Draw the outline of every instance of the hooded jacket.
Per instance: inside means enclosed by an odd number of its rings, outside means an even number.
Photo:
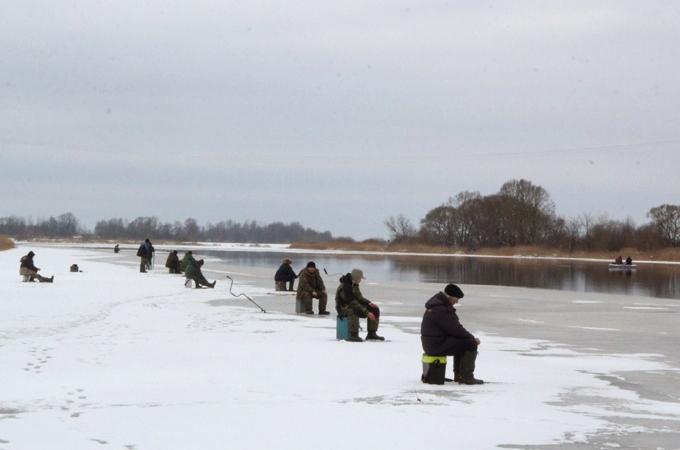
[[[317,269],[311,274],[306,268],[301,270],[298,276],[299,278],[297,293],[297,298],[300,299],[304,293],[310,294],[315,291],[318,293],[325,291],[325,286],[323,281]]]
[[[353,283],[350,272],[340,278],[340,284],[336,291],[336,295],[335,299],[336,303],[336,310],[338,314],[342,314],[344,309],[349,307],[358,315],[364,317],[369,312],[368,308],[370,301],[364,297],[361,292],[358,284]]]
[[[421,324],[421,339],[424,351],[428,354],[433,355],[445,354],[446,349],[448,346],[446,342],[452,339],[470,339],[474,340],[474,336],[464,328],[460,322],[455,309],[443,292],[439,292],[427,301],[425,305],[426,309]]]
[[[20,258],[20,268],[22,268],[34,271],[38,271],[39,269],[34,265],[33,258],[34,254],[32,251]]]

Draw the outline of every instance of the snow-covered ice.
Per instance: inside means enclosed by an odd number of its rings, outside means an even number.
[[[115,257],[88,249],[38,248],[35,262],[45,275],[55,275],[55,284],[22,283],[18,274],[18,259],[29,250],[26,246],[0,253],[0,449],[345,449],[351,445],[377,449],[453,448],[478,449],[583,441],[597,432],[617,433],[631,431],[612,418],[680,421],[680,404],[646,399],[609,381],[615,372],[672,370],[658,354],[585,354],[556,343],[483,334],[476,375],[490,382],[482,386],[426,386],[419,381],[421,348],[415,318],[384,318],[380,331],[390,342],[355,344],[335,341],[334,317],[302,317],[273,311],[263,314],[247,301],[229,296],[224,280],[213,290],[185,289],[182,277],[165,274],[161,268],[147,274],[106,261]],[[260,296],[268,295],[263,288],[241,283],[233,289]],[[78,263],[83,273],[67,272],[71,263]],[[402,329],[396,322],[413,324]]]

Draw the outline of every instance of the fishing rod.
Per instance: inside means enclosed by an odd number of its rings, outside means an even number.
[[[333,273],[329,274],[326,269],[324,266],[323,271],[327,276],[341,276],[346,275],[343,273]]]
[[[232,291],[232,287],[234,283],[234,280],[228,275],[226,275],[226,278],[230,280],[229,292],[232,296],[237,297],[244,297],[246,298],[256,306],[264,313],[266,313],[266,310],[264,309],[245,293],[236,294]]]

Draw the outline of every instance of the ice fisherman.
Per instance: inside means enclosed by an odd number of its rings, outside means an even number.
[[[294,291],[294,285],[295,279],[299,277],[291,267],[292,261],[290,258],[284,258],[281,265],[276,272],[274,277],[275,283],[275,291]],[[286,288],[286,284],[288,285]]]
[[[454,360],[454,382],[470,385],[483,384],[483,380],[474,378],[475,363],[477,356],[477,350],[481,340],[474,336],[463,327],[459,320],[454,307],[464,295],[461,289],[456,284],[448,284],[443,291],[438,293],[428,300],[425,305],[426,309],[421,324],[421,340],[423,349],[427,355],[437,356],[452,355]]]
[[[194,281],[196,289],[202,286],[206,286],[210,288],[214,288],[216,284],[216,280],[211,283],[203,276],[201,268],[204,263],[203,259],[196,261],[191,252],[187,252],[182,261],[186,260],[185,273],[185,277]]]
[[[180,266],[180,262],[177,250],[172,250],[168,255],[166,260],[165,267],[169,269],[169,274],[177,274],[181,273]]]
[[[625,259],[625,264],[627,265],[631,265],[633,264],[633,260],[632,260],[631,256],[627,256],[626,261]]]
[[[361,342],[363,341],[359,334],[359,318],[367,318],[367,333],[366,340],[373,340],[384,341],[384,337],[378,335],[377,332],[379,323],[380,311],[377,305],[376,305],[362,295],[359,285],[363,278],[364,280],[363,271],[359,269],[355,269],[340,278],[340,284],[336,292],[336,310],[339,317],[343,316],[347,317],[350,336],[346,340],[352,342]]]
[[[620,255],[616,257],[614,263],[619,265],[623,264],[623,260],[621,255]]]
[[[327,306],[327,292],[323,281],[317,270],[314,261],[310,261],[303,270],[301,270],[298,276],[299,279],[296,299],[301,300],[305,314],[314,314],[313,307],[313,298],[319,299],[319,315],[329,315],[330,313],[326,310]]]
[[[151,263],[155,250],[150,240],[147,237],[144,242],[140,246],[137,252],[137,256],[141,258],[140,261],[140,272],[144,273],[151,267]]]
[[[115,244],[114,249],[114,253],[116,253],[116,254],[120,252],[120,249],[119,244]]]
[[[35,266],[34,263],[33,258],[36,254],[32,251],[29,251],[26,255],[22,256],[20,260],[20,274],[25,280],[30,281],[35,281],[52,283],[54,279],[54,276],[50,277],[43,277],[38,273],[41,269]]]

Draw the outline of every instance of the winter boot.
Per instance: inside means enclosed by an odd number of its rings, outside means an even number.
[[[374,331],[370,332],[369,331],[366,337],[366,340],[370,340],[383,341],[385,340],[385,338],[381,336],[377,335],[378,334]]]
[[[210,288],[214,288],[216,284],[216,279],[213,283],[209,284]]]
[[[328,315],[331,313],[328,311],[319,311],[319,313],[317,314],[322,315]]]
[[[363,339],[357,335],[359,334],[357,333],[351,333],[349,337],[346,340],[346,341],[351,342],[363,342]]]
[[[462,381],[461,363],[462,359],[462,355],[454,355],[453,359],[454,371],[454,376],[453,381],[459,383]]]
[[[461,359],[460,366],[460,381],[457,382],[461,384],[472,385],[484,384],[483,380],[478,379],[474,378],[475,362],[477,355],[477,351],[468,351],[464,353]]]

